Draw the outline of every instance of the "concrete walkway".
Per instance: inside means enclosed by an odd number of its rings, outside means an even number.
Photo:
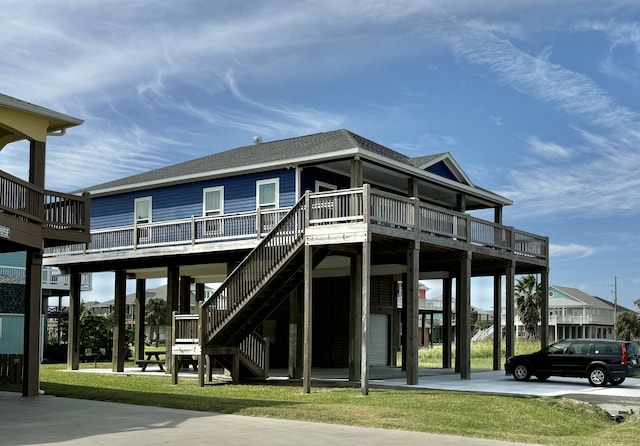
[[[207,413],[191,411],[44,396],[25,398],[16,393],[0,392],[0,446],[38,445],[116,445],[120,446],[173,445],[235,445],[246,444],[271,445],[348,446],[367,445],[468,445],[489,446],[512,445],[516,443],[411,432],[251,417]]]
[[[41,445],[94,445],[115,444],[119,446],[136,445],[234,445],[241,444],[334,446],[381,445],[514,445],[509,442],[391,430],[207,413],[191,411],[62,398],[45,395],[31,398],[23,398],[18,393],[0,392],[0,446]],[[530,397],[574,397],[628,398],[632,405],[640,405],[640,379],[628,379],[622,386],[598,388],[590,387],[586,380],[555,378],[543,383],[538,381],[518,382],[498,371],[473,372],[470,380],[461,380],[459,375],[440,371],[434,375],[421,377],[419,386],[406,386],[404,378],[371,379],[371,387],[453,390]],[[315,378],[319,381],[336,379],[329,376]],[[103,372],[84,369],[81,373]],[[137,373],[131,369],[124,373]]]

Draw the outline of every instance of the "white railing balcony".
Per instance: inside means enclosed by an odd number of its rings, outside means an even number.
[[[591,324],[608,325],[614,325],[614,316],[612,311],[610,315],[595,315],[591,314],[577,315],[549,315],[549,325],[558,325],[562,324],[573,325],[587,325]]]
[[[42,266],[42,277],[41,284],[43,289],[64,290],[70,290],[70,275],[61,275],[58,269],[50,266]],[[0,276],[26,278],[26,268],[22,267],[0,266]],[[81,273],[81,291],[88,291],[92,290],[92,275],[89,273]]]
[[[381,228],[389,228],[415,232],[434,237],[442,237],[462,243],[510,252],[522,257],[545,261],[548,257],[548,238],[473,217],[469,215],[425,203],[418,200],[372,189],[366,185],[361,188],[312,193],[309,200],[308,227],[335,226],[336,233],[342,232],[341,225],[359,223],[370,224]],[[193,245],[263,238],[291,208],[282,208],[257,213],[249,212],[210,217],[193,217],[185,219],[92,230],[90,243],[61,246],[45,250],[45,256],[49,257],[133,250],[170,246]]]

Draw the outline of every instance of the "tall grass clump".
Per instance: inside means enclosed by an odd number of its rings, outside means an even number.
[[[471,343],[471,367],[475,369],[485,369],[490,370],[493,366],[493,343],[491,339],[486,341],[475,341]],[[419,349],[418,354],[418,359],[419,367],[426,368],[442,368],[442,344],[435,344],[431,347],[427,347]],[[541,345],[539,341],[528,341],[520,340],[515,342],[515,354],[522,354],[534,352],[540,349]],[[501,356],[503,363],[506,358],[506,345],[503,341],[501,344]],[[455,346],[452,342],[452,364],[455,360],[456,352]],[[401,362],[400,355],[398,364]]]

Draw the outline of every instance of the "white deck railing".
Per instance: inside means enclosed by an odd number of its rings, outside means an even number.
[[[410,231],[418,231],[424,234],[442,237],[479,246],[508,251],[520,256],[538,259],[546,259],[548,255],[548,238],[473,217],[469,215],[425,203],[418,200],[372,189],[366,185],[361,188],[314,193],[310,194],[309,215],[309,226],[324,226],[335,225],[337,232],[341,231],[340,225],[346,223],[364,223]],[[92,230],[89,245],[79,244],[63,246],[45,250],[45,256],[61,256],[131,250],[168,246],[192,245],[257,238],[263,238],[291,208],[283,208],[268,211],[239,213],[213,217],[193,217],[186,219]]]
[[[56,268],[48,266],[42,266],[42,277],[41,284],[43,288],[61,290],[68,290],[70,286],[70,276],[68,275],[59,274],[59,272]],[[26,267],[0,266],[0,276],[26,278]],[[81,273],[81,291],[88,291],[92,289],[92,275],[89,273]]]

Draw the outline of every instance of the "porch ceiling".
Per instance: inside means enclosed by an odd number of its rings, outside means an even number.
[[[62,131],[69,127],[79,125],[84,121],[79,119],[38,106],[6,95],[0,94],[0,150],[9,143],[25,139],[34,140],[44,142],[49,133]]]
[[[408,183],[410,178],[418,179],[418,194],[420,198],[428,202],[434,203],[450,209],[456,209],[458,197],[461,192],[429,181],[388,167],[369,162],[363,162],[363,182],[378,188],[382,188],[407,197],[408,191]],[[336,160],[322,164],[323,168],[343,176],[351,177],[351,158],[350,159]],[[492,208],[497,204],[473,194],[465,193],[465,200],[466,209],[471,210]]]

